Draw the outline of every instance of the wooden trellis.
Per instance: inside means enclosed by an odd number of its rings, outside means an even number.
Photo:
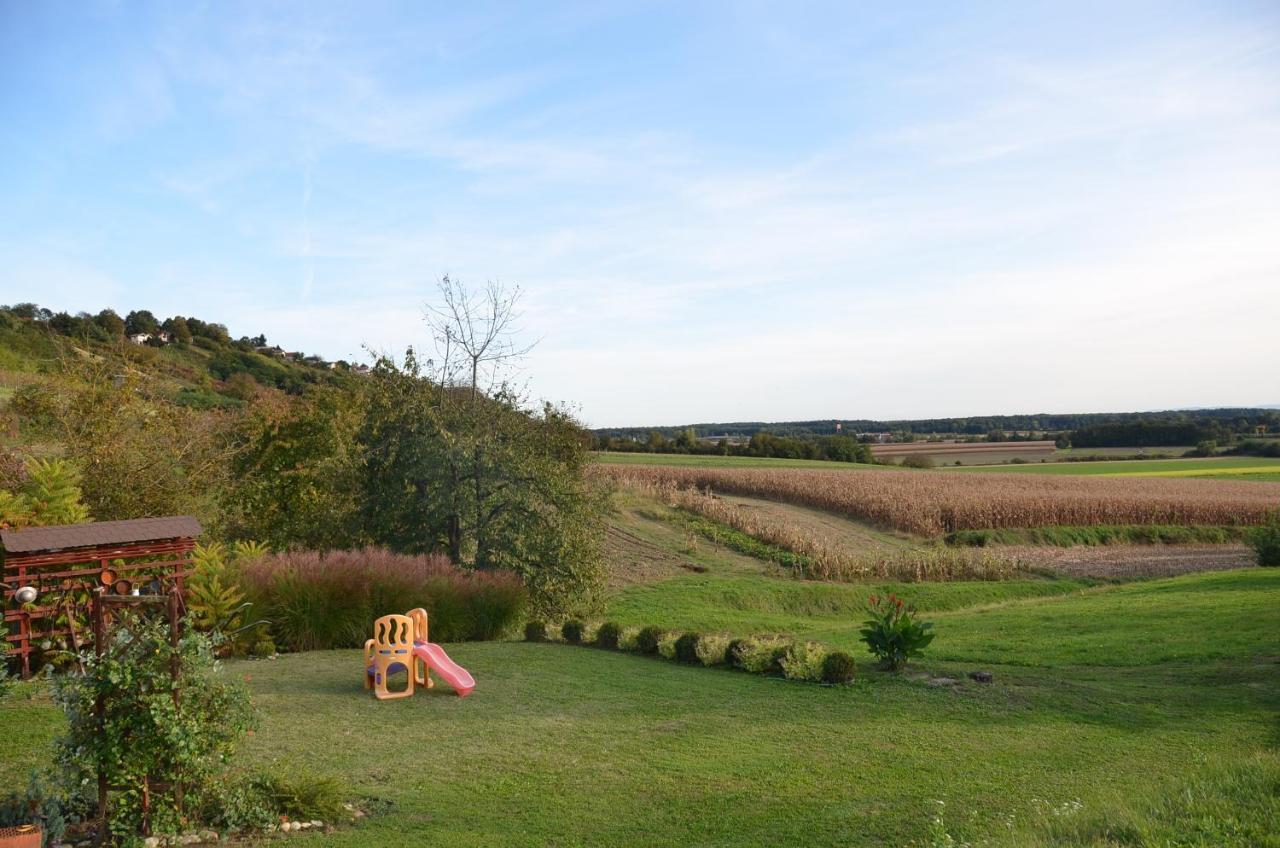
[[[77,652],[88,645],[94,634],[82,632],[89,619],[91,597],[99,590],[110,595],[127,596],[135,594],[166,595],[175,588],[181,596],[185,589],[184,579],[190,571],[195,541],[203,530],[194,516],[167,517],[0,531],[0,541],[4,548],[3,582],[5,657],[18,657],[23,677],[31,676],[33,656],[45,641],[63,645]],[[37,601],[21,604],[15,598],[24,587],[36,589]]]

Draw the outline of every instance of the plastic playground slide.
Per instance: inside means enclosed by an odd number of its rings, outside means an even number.
[[[475,681],[469,672],[454,662],[440,646],[434,643],[415,641],[413,654],[428,663],[431,672],[436,674],[451,686],[460,697],[467,697],[475,687]]]

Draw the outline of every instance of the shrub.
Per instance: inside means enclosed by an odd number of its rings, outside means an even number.
[[[548,636],[547,627],[543,621],[532,620],[526,623],[524,630],[524,637],[526,641],[533,642],[543,642],[547,640]]]
[[[246,596],[253,602],[256,615],[270,622],[270,630],[277,646],[293,651],[360,647],[369,636],[373,619],[421,606],[430,613],[430,639],[439,642],[493,639],[514,628],[524,613],[529,597],[518,577],[508,572],[467,572],[438,555],[400,555],[376,547],[353,551],[280,553],[248,563],[241,574]]]
[[[315,774],[305,770],[261,776],[257,782],[269,799],[274,810],[295,820],[320,820],[330,824],[349,817],[345,805],[349,792],[344,784],[333,777]]]
[[[1270,567],[1280,566],[1280,512],[1276,512],[1263,526],[1251,529],[1247,535],[1247,541],[1254,549],[1259,566]]]
[[[835,651],[827,654],[823,660],[821,678],[823,682],[831,684],[840,684],[852,681],[855,675],[855,662],[853,657],[844,651]]]
[[[782,671],[781,662],[791,646],[790,640],[783,636],[763,635],[741,640],[737,649],[737,667],[752,673],[778,673]]]
[[[742,651],[748,640],[740,638],[731,639],[725,646],[724,659],[725,664],[733,668],[741,668],[742,656]]]
[[[789,679],[801,681],[817,682],[821,680],[827,649],[823,645],[813,642],[798,642],[790,646],[780,661],[783,673]]]
[[[111,806],[108,827],[113,840],[125,841],[141,832],[143,779],[173,785],[180,779],[188,796],[194,799],[223,780],[224,766],[241,734],[252,725],[253,713],[247,693],[219,678],[212,639],[190,628],[182,636],[176,649],[170,647],[168,623],[136,614],[118,617],[106,655],[84,655],[85,674],[55,677],[54,694],[68,717],[67,729],[56,745],[56,760],[64,787],[88,786],[101,772],[111,784],[124,788]],[[158,833],[176,833],[183,823],[172,790],[153,790],[150,796],[150,819]],[[170,658],[176,655],[179,661],[182,697],[176,705],[171,695]],[[95,703],[99,697],[106,706],[102,717],[95,716]]]
[[[702,664],[708,667],[725,664],[727,660],[727,649],[730,643],[728,637],[716,635],[705,635],[699,638],[697,645],[697,657]]]
[[[907,605],[894,594],[882,597],[872,595],[869,600],[869,617],[860,632],[870,652],[880,660],[882,667],[891,670],[898,670],[913,656],[919,655],[933,639],[932,623],[915,621],[915,608]]]
[[[658,654],[666,659],[673,660],[676,658],[675,649],[676,642],[681,635],[678,633],[672,632],[663,634],[659,641]]]
[[[596,634],[595,643],[598,647],[611,650],[616,650],[619,646],[621,634],[621,626],[614,622],[606,622],[599,627]]]
[[[578,644],[582,643],[583,626],[582,622],[575,620],[569,620],[562,625],[561,634],[565,641],[571,644]]]
[[[649,655],[657,654],[659,651],[659,646],[664,634],[660,628],[650,626],[642,629],[638,632],[635,638],[635,648],[638,653]]]
[[[699,644],[701,637],[697,632],[688,632],[681,635],[674,643],[674,654],[676,660],[683,663],[696,664],[700,662],[698,651]]]
[[[927,469],[935,467],[935,462],[932,457],[925,455],[913,455],[906,455],[901,462],[901,466],[905,468]]]

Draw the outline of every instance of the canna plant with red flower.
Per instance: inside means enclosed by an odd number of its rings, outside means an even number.
[[[883,596],[872,595],[869,599],[868,617],[860,633],[870,652],[879,659],[882,668],[895,671],[901,669],[911,657],[918,656],[934,637],[932,622],[921,622],[916,619],[916,610],[894,594]]]

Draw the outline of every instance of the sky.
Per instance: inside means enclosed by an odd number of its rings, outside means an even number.
[[[1263,2],[862,3],[606,3],[0,2],[0,302],[34,301],[59,311],[145,310],[224,322],[236,336],[260,334],[288,349],[347,359],[431,345],[422,317],[443,273],[476,287],[491,281],[522,288],[521,340],[537,343],[520,370],[532,397],[570,403],[589,426],[1159,409],[1280,403],[1280,4]]]

